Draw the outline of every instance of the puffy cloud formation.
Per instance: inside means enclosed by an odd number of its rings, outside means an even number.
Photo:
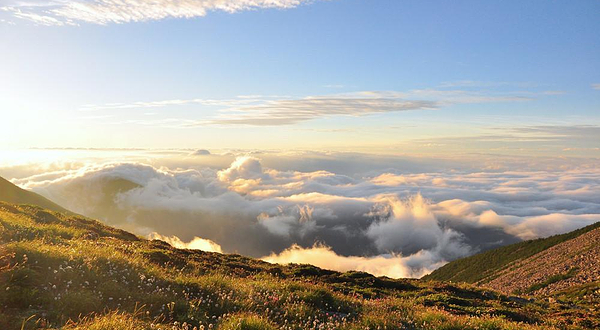
[[[224,170],[218,172],[218,177],[221,181],[230,182],[235,182],[238,180],[259,180],[262,178],[268,178],[267,174],[263,172],[262,165],[258,159],[250,157],[239,157],[232,163],[230,167]]]
[[[431,250],[443,245],[446,253],[461,256],[468,253],[469,249],[460,245],[460,235],[453,230],[441,228],[433,212],[422,196],[418,194],[407,201],[400,201],[396,195],[377,197],[375,206],[376,210],[370,213],[376,219],[383,219],[372,223],[367,230],[366,235],[372,239],[379,252],[394,251],[404,251],[417,252],[423,250]]]
[[[338,255],[329,247],[322,245],[318,245],[308,248],[303,248],[297,245],[294,245],[278,254],[272,254],[261,259],[272,263],[289,264],[287,263],[306,264],[311,264],[321,268],[340,271],[342,272],[354,270],[362,271],[370,273],[376,276],[386,276],[394,278],[420,277],[443,265],[443,261],[434,262],[430,251],[421,251],[408,257],[404,257],[395,255],[381,255],[370,257],[365,257],[351,256],[347,257]]]
[[[180,241],[182,240],[175,236],[167,237],[169,236],[163,236],[153,231],[148,237],[149,239],[156,240],[161,240],[166,242],[170,244],[171,246],[182,249],[189,249],[200,250],[208,252],[215,252],[222,253],[221,247],[216,243],[210,240],[204,239],[198,237],[194,237],[190,242],[186,242]]]
[[[259,224],[260,224],[273,234],[285,237],[289,237],[294,233],[298,233],[298,235],[303,236],[308,232],[316,230],[316,223],[312,218],[312,214],[314,209],[307,205],[299,206],[286,214],[281,207],[278,209],[279,213],[271,216],[267,213],[262,213],[257,217]]]
[[[12,12],[17,17],[30,20],[42,25],[71,25],[83,22],[97,24],[122,23],[159,20],[170,18],[192,18],[205,16],[209,11],[222,11],[230,13],[255,9],[272,8],[284,9],[297,7],[302,4],[312,2],[312,0],[184,0],[175,1],[169,0],[140,1],[136,0],[88,0],[54,1],[43,0],[34,2],[28,1],[13,2],[4,7],[0,8]]]
[[[0,168],[0,173],[20,185],[40,193],[70,209],[142,235],[164,239],[174,246],[243,254],[276,262],[304,262],[338,270],[358,269],[381,275],[418,277],[451,260],[486,249],[523,240],[566,232],[600,220],[600,170],[591,163],[574,165],[558,162],[554,169],[546,163],[524,165],[518,161],[513,167],[503,164],[460,165],[449,161],[411,160],[384,156],[352,154],[276,154],[265,152],[242,156],[213,154],[197,157],[184,150],[177,159],[155,159],[136,156],[124,163],[106,163],[100,160],[93,164],[73,162],[41,166],[27,166],[27,170],[15,167]]]

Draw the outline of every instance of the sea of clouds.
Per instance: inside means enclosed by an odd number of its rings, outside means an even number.
[[[278,263],[309,263],[326,268],[343,271],[354,269],[392,277],[421,277],[449,261],[487,249],[524,240],[567,232],[600,221],[600,171],[594,162],[518,158],[510,159],[476,157],[469,161],[461,161],[339,153],[226,152],[215,154],[206,150],[146,152],[121,150],[94,157],[59,157],[51,161],[14,165],[0,164],[0,174],[16,184],[39,193],[71,210],[147,237],[164,240],[177,247],[247,255]]]

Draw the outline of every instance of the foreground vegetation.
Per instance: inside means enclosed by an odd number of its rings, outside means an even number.
[[[41,329],[52,328],[77,329],[332,329],[591,329],[599,326],[593,305],[577,306],[559,301],[532,301],[467,285],[428,281],[377,278],[365,273],[355,272],[339,273],[305,265],[280,266],[240,256],[176,249],[161,241],[149,241],[80,216],[58,213],[31,206],[0,203],[0,329]],[[577,294],[565,291],[564,296]]]

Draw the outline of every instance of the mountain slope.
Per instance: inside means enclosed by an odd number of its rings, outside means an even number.
[[[486,282],[485,286],[509,293],[518,292],[540,295],[547,295],[558,291],[571,289],[571,288],[596,282],[600,283],[600,228],[596,228],[576,237],[558,244],[532,256],[513,263],[508,267],[496,273],[494,278]]]
[[[11,203],[20,204],[28,204],[35,205],[51,210],[61,212],[67,212],[69,211],[55,203],[40,195],[30,191],[25,190],[13,184],[4,178],[0,177],[0,201]]]
[[[436,270],[422,279],[434,280],[473,283],[486,283],[497,277],[500,272],[514,263],[525,259],[559,244],[578,237],[584,234],[600,227],[600,222],[562,235],[557,235],[546,238],[531,240],[505,246],[464,258],[453,261]]]
[[[415,280],[397,280],[356,272],[339,273],[305,265],[276,265],[240,256],[176,249],[161,241],[150,241],[80,216],[55,212],[31,206],[0,203],[0,329],[192,329],[196,328],[237,329],[547,329],[593,328],[598,326],[593,309],[554,302],[531,301],[468,285]]]

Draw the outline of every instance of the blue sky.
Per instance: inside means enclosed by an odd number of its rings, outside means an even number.
[[[0,54],[0,105],[11,126],[1,134],[3,147],[153,147],[383,149],[393,145],[406,152],[419,152],[415,141],[428,142],[464,137],[461,150],[490,148],[471,142],[473,137],[503,134],[515,138],[514,127],[556,127],[555,131],[546,130],[539,136],[562,136],[563,140],[548,152],[557,152],[566,146],[598,152],[600,113],[600,91],[593,86],[600,83],[600,1],[360,1],[356,0],[304,1],[289,0],[257,1],[258,6],[247,8],[225,7],[234,1],[223,1],[226,11],[213,7],[208,1],[183,1],[199,8],[189,18],[171,17],[169,13],[179,9],[158,4],[150,10],[132,5],[113,6],[108,0],[55,1],[45,0],[7,0],[0,11],[0,38],[4,50]],[[564,139],[566,128],[590,124],[596,128],[576,143],[573,136]],[[517,148],[540,149],[537,144],[522,140],[522,131]],[[130,17],[123,20],[107,21],[107,17]],[[68,7],[76,3],[97,7]]]

